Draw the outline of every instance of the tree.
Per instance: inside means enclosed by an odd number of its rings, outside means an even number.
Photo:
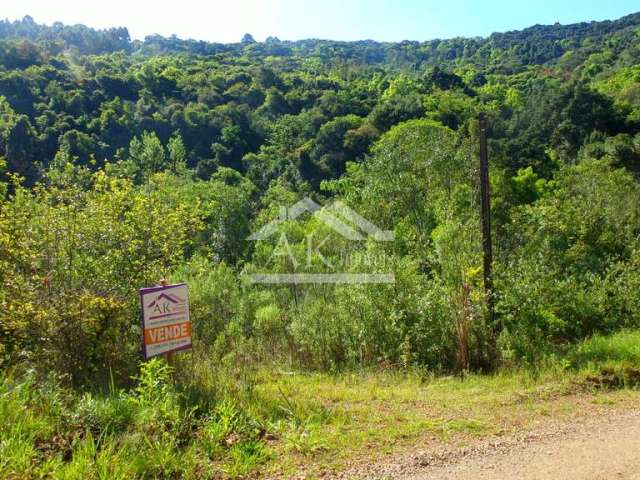
[[[327,178],[335,178],[341,175],[344,171],[347,160],[355,160],[356,152],[345,150],[345,135],[350,131],[357,129],[363,123],[363,119],[355,115],[348,115],[343,117],[339,117],[332,120],[323,125],[318,132],[314,141],[314,145],[309,154],[309,160],[312,165],[307,165],[312,168],[308,171],[310,180],[318,182],[319,180]],[[349,144],[357,147],[357,143],[353,142]]]
[[[158,172],[166,167],[165,158],[165,151],[160,141],[154,132],[144,132],[141,137],[135,137],[131,142],[129,148],[129,158],[138,170],[138,180],[148,179],[151,174]]]
[[[16,119],[14,124],[9,130],[4,142],[5,146],[4,153],[7,163],[7,169],[9,172],[16,173],[24,177],[28,184],[33,184],[38,176],[38,168],[36,164],[36,134],[26,115],[20,115]]]
[[[279,90],[275,88],[270,88],[267,92],[266,98],[263,107],[273,118],[277,117],[285,114],[290,112],[290,108],[286,100]]]
[[[180,133],[176,131],[169,141],[167,147],[171,168],[173,172],[181,172],[185,170],[187,166],[187,154],[185,146]]]
[[[243,45],[247,45],[251,44],[256,43],[256,42],[251,34],[247,33],[245,34],[244,34],[241,40],[241,44]]]
[[[87,165],[92,157],[93,159],[99,151],[99,146],[93,137],[77,130],[70,130],[61,135],[59,142],[59,148],[67,153],[71,158],[75,158],[80,165]]]
[[[379,130],[384,132],[391,128],[392,126],[407,120],[423,117],[425,112],[422,97],[416,94],[405,96],[393,96],[384,101],[378,103],[371,112],[369,116],[371,123]]]

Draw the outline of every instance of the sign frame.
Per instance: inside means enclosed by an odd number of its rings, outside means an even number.
[[[192,326],[190,318],[189,303],[189,292],[187,283],[179,283],[170,285],[158,285],[153,287],[143,288],[139,289],[140,302],[141,308],[140,317],[142,336],[142,352],[145,360],[158,356],[165,355],[168,359],[175,352],[192,349]],[[154,343],[162,345],[172,342],[180,342],[175,348],[163,349],[155,352],[151,351],[151,345],[148,341],[151,330],[156,330],[156,336],[159,329],[174,326],[188,330],[188,335],[177,338],[170,338],[166,340],[160,340]],[[163,321],[159,321],[157,326],[149,325],[149,320],[153,320],[149,311],[161,297],[169,301],[165,304],[178,304],[182,309],[178,312],[171,312],[156,316],[156,318],[176,317]],[[178,290],[185,297],[184,299],[175,295],[171,295],[172,291]],[[149,297],[153,297],[153,293],[157,295],[151,304],[145,305],[145,297],[148,304]]]

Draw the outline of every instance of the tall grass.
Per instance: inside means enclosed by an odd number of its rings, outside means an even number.
[[[549,367],[533,371],[525,369],[496,371],[491,375],[439,376],[421,368],[344,371],[336,374],[284,371],[275,365],[217,364],[213,357],[185,355],[179,358],[175,372],[159,359],[144,363],[130,390],[111,388],[110,392],[78,392],[64,387],[54,378],[40,379],[32,372],[13,374],[5,371],[0,380],[0,478],[122,479],[153,478],[236,478],[259,475],[261,469],[287,476],[297,470],[300,461],[339,465],[349,461],[350,456],[365,452],[370,444],[388,446],[427,433],[446,439],[456,434],[479,435],[492,434],[495,416],[516,415],[524,398],[529,404],[572,389],[578,381],[614,388],[634,386],[634,372],[640,371],[640,331],[627,331],[605,337],[597,335],[577,345],[563,358],[555,358]]]
[[[608,336],[596,335],[578,344],[569,355],[575,366],[585,366],[589,364],[600,364],[610,362],[624,362],[640,366],[640,331],[624,331]]]
[[[606,388],[617,387],[632,387],[640,384],[640,331],[623,331],[608,336],[596,335],[576,345],[568,355],[568,361],[573,367],[582,371],[585,378],[588,382],[597,386]]]
[[[231,402],[222,402],[210,411],[190,403],[172,381],[170,368],[161,361],[153,360],[143,365],[136,387],[129,391],[113,391],[109,394],[79,394],[61,387],[52,379],[37,381],[32,374],[17,378],[7,375],[0,380],[0,411],[3,421],[0,431],[0,478],[35,478],[50,477],[66,479],[199,478],[239,477],[254,469],[268,457],[254,421]]]

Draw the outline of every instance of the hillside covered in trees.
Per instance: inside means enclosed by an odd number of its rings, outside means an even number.
[[[248,34],[232,45],[157,36],[132,41],[125,27],[97,30],[80,25],[40,25],[31,18],[0,23],[0,368],[18,379],[27,370],[33,383],[55,371],[55,387],[97,391],[137,385],[134,395],[116,400],[155,417],[134,420],[158,424],[149,439],[172,438],[184,449],[189,435],[177,426],[186,411],[192,430],[221,428],[208,456],[244,455],[259,464],[261,439],[270,428],[257,420],[266,410],[217,402],[226,397],[248,398],[263,367],[332,372],[380,366],[436,372],[485,372],[557,361],[571,369],[574,345],[592,336],[640,328],[640,17],[640,12],[614,21],[533,27],[486,37],[392,43],[315,40],[257,42]],[[140,364],[139,288],[154,285],[161,277],[189,283],[195,350],[177,360],[175,386],[161,363]],[[337,200],[395,236],[392,242],[342,239],[315,215],[279,219],[282,234],[254,241],[247,239],[305,196],[325,207]],[[494,317],[488,316],[483,285],[478,183],[478,113],[485,112],[488,120],[495,263]],[[394,274],[394,283],[254,285],[248,280],[253,273],[378,273],[383,269]],[[21,437],[22,464],[0,463],[0,476],[41,476],[60,467],[43,461],[47,454],[34,448],[54,434],[37,430]],[[92,412],[84,430],[118,436],[134,421],[131,412],[108,424],[90,397],[80,405]],[[183,470],[175,464],[155,473],[157,479]],[[223,443],[233,431],[243,447]],[[13,388],[8,373],[0,391]]]
[[[39,25],[27,16],[22,21],[0,23],[0,52],[3,131],[0,146],[9,171],[25,176],[29,185],[40,179],[49,166],[67,158],[77,164],[98,167],[123,160],[123,168],[143,168],[135,155],[134,139],[184,146],[184,163],[205,180],[219,167],[232,167],[264,191],[271,180],[285,176],[292,185],[308,184],[317,189],[321,180],[338,178],[345,170],[346,161],[361,161],[378,138],[396,124],[415,118],[430,118],[454,130],[466,129],[478,110],[487,110],[493,116],[495,154],[504,158],[501,163],[512,170],[533,165],[535,172],[547,175],[553,167],[548,149],[554,149],[564,160],[575,155],[592,134],[610,137],[632,133],[638,122],[637,60],[640,13],[612,22],[597,22],[565,26],[536,26],[523,31],[492,35],[485,39],[466,39],[390,44],[367,41],[350,43],[315,40],[291,42],[271,38],[259,44],[248,35],[238,44],[221,45],[155,36],[132,42],[125,28],[97,31],[81,26]],[[151,167],[159,170],[166,166],[159,157]]]

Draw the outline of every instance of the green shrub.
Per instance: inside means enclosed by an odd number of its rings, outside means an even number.
[[[190,316],[193,327],[193,336],[196,349],[208,349],[212,347],[220,333],[224,331],[227,325],[234,320],[241,318],[244,306],[242,292],[235,272],[224,263],[213,263],[200,256],[195,256],[190,261],[173,272],[172,278],[178,281],[188,283],[190,305],[189,303]]]
[[[556,178],[551,189],[535,203],[515,209],[509,233],[517,245],[509,254],[508,261],[499,264],[496,272],[498,297],[497,309],[505,330],[501,341],[507,352],[534,362],[550,350],[567,347],[571,343],[599,332],[605,333],[637,325],[640,305],[637,244],[640,233],[640,211],[635,206],[640,195],[640,186],[627,171],[612,168],[604,161],[585,160],[581,164],[565,168]]]

